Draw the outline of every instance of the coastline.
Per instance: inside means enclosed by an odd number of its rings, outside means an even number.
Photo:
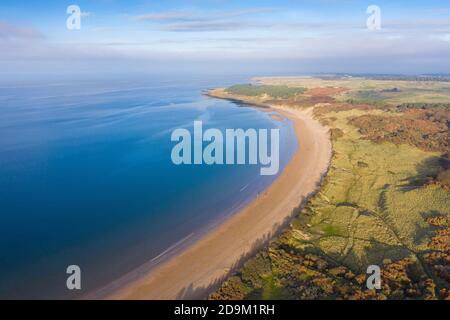
[[[278,233],[301,207],[310,195],[317,191],[323,175],[327,172],[331,156],[331,143],[328,130],[313,118],[311,110],[298,110],[280,106],[265,106],[249,103],[257,107],[264,107],[265,111],[275,111],[290,119],[293,123],[299,147],[278,178],[268,187],[266,191],[187,248],[138,278],[125,284],[106,296],[107,299],[195,299],[204,298],[222,283],[237,268]],[[212,97],[226,99],[247,104],[247,102],[218,94],[212,89],[207,94]]]

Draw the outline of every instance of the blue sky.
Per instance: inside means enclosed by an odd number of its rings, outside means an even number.
[[[42,72],[75,71],[84,72],[135,71],[162,72],[166,70],[205,70],[223,72],[238,70],[257,73],[363,72],[382,73],[450,73],[450,3],[446,1],[366,1],[362,0],[250,1],[221,0],[139,1],[94,0],[86,1],[20,1],[0,0],[0,69],[6,72]],[[66,8],[73,3],[83,11],[80,30],[67,30],[66,25]],[[370,4],[381,7],[381,30],[368,30],[366,26],[367,14],[366,9]]]

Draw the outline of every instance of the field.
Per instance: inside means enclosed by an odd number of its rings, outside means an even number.
[[[359,80],[326,81],[318,79],[275,78],[258,80],[266,84],[309,88],[303,95],[314,92],[332,99],[332,103],[319,103],[314,106],[315,115],[331,129],[334,153],[329,171],[320,191],[297,216],[288,228],[264,250],[245,264],[243,268],[225,282],[219,290],[211,295],[211,299],[444,299],[450,298],[450,199],[448,175],[449,133],[449,112],[447,108],[434,108],[436,102],[450,103],[449,84],[444,82],[425,83],[403,81]],[[369,265],[379,265],[382,272],[382,290],[369,290],[366,286],[366,270]],[[286,104],[294,108],[310,107],[310,101],[296,97],[295,102],[289,98]],[[399,108],[398,104],[417,102],[429,105],[425,110],[418,107]],[[351,98],[357,100],[375,100],[377,104],[357,103],[343,103]],[[259,103],[273,103],[271,97],[261,97]],[[400,119],[412,126],[398,125]],[[430,135],[430,125],[437,135]],[[360,92],[371,92],[362,96]],[[381,117],[381,122],[373,121]],[[429,139],[436,143],[428,144]]]
[[[450,82],[426,81],[411,81],[377,80],[362,78],[350,78],[326,80],[308,77],[296,78],[298,77],[284,78],[255,78],[256,82],[266,85],[278,85],[294,87],[309,88],[327,87],[334,88],[347,88],[348,91],[336,97],[336,100],[342,102],[349,100],[355,100],[359,102],[376,101],[381,101],[388,104],[397,104],[415,102],[442,103],[450,103]]]
[[[243,85],[235,85],[230,87],[226,89],[227,93],[246,96],[263,96],[265,95],[276,99],[283,98],[289,98],[302,93],[306,90],[299,87],[294,88],[286,86],[258,85],[245,84]]]

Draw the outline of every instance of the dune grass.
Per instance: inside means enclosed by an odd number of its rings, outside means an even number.
[[[290,98],[296,96],[297,94],[301,94],[306,90],[303,88],[294,88],[286,86],[261,85],[242,84],[240,85],[235,85],[230,87],[225,90],[227,93],[245,96],[253,96],[253,97],[266,95],[275,99],[283,98],[284,99]]]
[[[371,121],[378,116],[392,117],[385,130],[396,128],[390,124],[413,114],[423,115],[425,111],[435,120],[448,125],[447,113],[450,96],[450,83],[441,82],[387,81],[364,79],[324,80],[305,77],[295,78],[259,78],[264,85],[303,88],[343,87],[348,89],[345,93],[334,96],[335,102],[316,105],[314,111],[319,120],[330,127],[334,153],[328,173],[319,192],[313,197],[285,231],[225,282],[219,290],[211,295],[211,299],[421,299],[450,299],[450,192],[437,177],[432,184],[423,182],[449,172],[442,169],[442,152],[449,151],[445,146],[434,152],[411,139],[404,133],[382,131],[380,140],[373,136],[362,136],[362,124],[353,120],[363,116]],[[380,266],[382,271],[382,291],[368,290],[365,284],[367,267],[374,264]],[[423,135],[426,130],[421,127],[412,127],[407,133]],[[302,107],[300,98],[291,107]],[[400,139],[385,139],[393,134]],[[264,99],[258,96],[258,103],[264,103]],[[362,104],[357,100],[374,101]],[[350,99],[354,103],[341,103]]]
[[[334,141],[334,155],[328,175],[322,189],[292,223],[290,228],[279,238],[273,241],[269,248],[247,263],[239,273],[228,280],[212,298],[232,298],[236,292],[241,292],[241,298],[276,299],[304,299],[354,297],[360,295],[365,298],[403,298],[403,294],[386,289],[383,294],[367,293],[362,288],[366,267],[373,264],[392,268],[401,275],[398,265],[391,266],[391,261],[407,261],[407,270],[414,270],[412,277],[434,279],[441,285],[423,259],[429,243],[436,229],[425,221],[428,216],[449,216],[450,196],[439,186],[415,186],[410,183],[415,177],[432,174],[439,166],[429,159],[434,159],[439,153],[426,152],[408,145],[397,145],[389,142],[377,143],[362,139],[357,128],[348,123],[349,118],[368,113],[367,111],[351,110],[326,114],[327,122],[342,131],[343,135]],[[334,276],[336,272],[344,272],[349,276]],[[424,286],[423,292],[433,291],[429,287]]]

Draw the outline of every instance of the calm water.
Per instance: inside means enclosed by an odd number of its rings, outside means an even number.
[[[0,87],[0,298],[75,298],[99,288],[153,259],[157,263],[157,257],[182,239],[192,240],[208,227],[247,202],[271,183],[275,177],[260,177],[259,166],[174,166],[169,155],[174,144],[170,140],[171,130],[180,127],[192,130],[193,120],[203,120],[205,128],[281,128],[281,165],[285,165],[297,146],[290,121],[273,121],[268,113],[203,96],[200,92],[210,87],[223,86],[247,80],[241,78],[213,79],[206,77],[159,79],[147,77],[121,77],[107,80],[101,78],[2,81]],[[82,290],[75,292],[66,290],[66,267],[72,264],[80,265],[82,272]]]

